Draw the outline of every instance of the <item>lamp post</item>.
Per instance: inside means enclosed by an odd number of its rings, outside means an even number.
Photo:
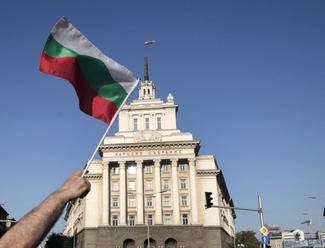
[[[148,246],[146,247],[150,248],[150,232],[149,221],[148,216],[147,214],[147,219],[146,223],[147,227],[147,238]],[[152,192],[151,194],[147,194],[147,196],[149,196],[153,198],[154,198],[156,194],[161,194],[165,192],[169,192],[169,189],[165,189],[167,190],[163,190],[156,192]],[[132,193],[129,195],[137,195],[137,193]],[[141,193],[140,195],[142,195]]]

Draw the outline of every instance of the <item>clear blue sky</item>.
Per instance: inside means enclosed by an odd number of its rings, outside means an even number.
[[[164,99],[170,91],[180,106],[178,116],[178,127],[183,131],[189,131],[202,142],[201,154],[214,154],[225,176],[231,196],[238,207],[257,207],[257,194],[263,195],[266,224],[279,225],[284,229],[305,228],[299,224],[308,217],[301,214],[307,212],[313,220],[313,232],[321,226],[325,229],[322,213],[325,202],[325,45],[325,1],[264,1],[60,1],[11,1],[1,1],[0,13],[1,47],[0,71],[1,79],[0,103],[2,108],[0,127],[0,156],[1,162],[0,201],[14,217],[19,218],[38,203],[50,192],[56,189],[70,173],[81,168],[90,155],[105,129],[105,124],[82,113],[78,108],[77,98],[70,84],[62,79],[43,74],[38,69],[39,57],[50,30],[59,17],[64,15],[106,54],[129,68],[139,77],[143,77],[143,56],[147,53],[150,57],[150,77],[156,83],[158,96]],[[258,229],[258,218],[257,214],[237,212],[237,230]],[[156,46],[144,49],[143,41],[155,38],[158,42]],[[310,195],[319,197],[314,200],[306,199]],[[56,229],[63,228],[62,220]]]

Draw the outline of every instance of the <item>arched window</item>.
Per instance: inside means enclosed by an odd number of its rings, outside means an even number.
[[[157,246],[156,241],[154,239],[150,238],[149,240],[150,244],[150,248],[156,248]],[[148,246],[148,240],[147,238],[144,242],[144,248],[147,248]]]
[[[135,241],[132,239],[127,239],[125,240],[124,240],[123,244],[123,248],[136,248]]]
[[[175,239],[171,238],[170,238],[166,240],[165,243],[165,248],[176,248],[177,246],[177,241]]]
[[[146,90],[148,91],[148,95],[150,95],[150,89]]]

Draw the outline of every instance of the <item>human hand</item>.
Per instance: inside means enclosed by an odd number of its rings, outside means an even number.
[[[77,198],[82,198],[87,195],[90,190],[91,186],[89,182],[89,181],[82,177],[81,178],[82,172],[83,171],[78,171],[71,175],[59,189],[58,192],[60,192],[65,200],[65,201],[69,201],[73,200]]]

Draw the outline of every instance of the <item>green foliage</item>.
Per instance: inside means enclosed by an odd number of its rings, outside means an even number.
[[[236,234],[236,244],[238,248],[258,248],[260,247],[260,243],[256,237],[254,231],[242,231]]]
[[[48,237],[47,242],[46,240],[45,248],[68,248],[72,247],[72,239],[65,236],[61,233],[51,233]]]

